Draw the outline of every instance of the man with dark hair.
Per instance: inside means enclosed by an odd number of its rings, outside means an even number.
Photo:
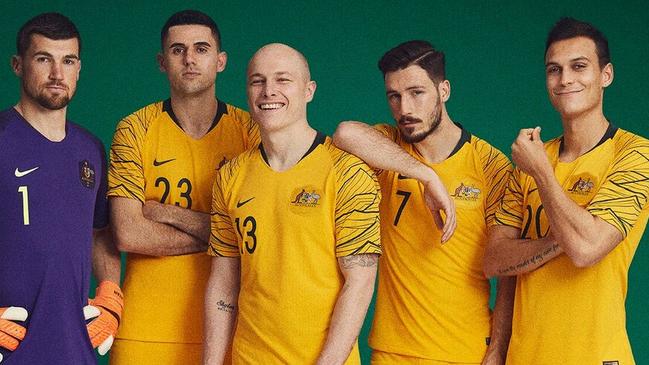
[[[124,118],[117,126],[110,154],[109,185],[108,193],[118,249],[128,253],[124,289],[126,295],[125,312],[118,338],[111,354],[111,364],[198,364],[201,360],[203,333],[203,309],[205,286],[210,271],[210,259],[206,254],[210,219],[211,187],[217,171],[225,162],[259,141],[259,132],[247,113],[216,98],[216,75],[225,69],[227,56],[222,49],[217,26],[208,15],[194,10],[185,10],[172,15],[162,28],[162,50],[158,55],[159,67],[169,80],[171,98],[148,105]]]
[[[356,157],[335,147],[330,139],[312,128],[307,121],[307,105],[313,98],[317,84],[311,79],[308,63],[300,52],[284,44],[269,44],[258,50],[249,62],[247,75],[249,108],[260,129],[262,144],[242,154],[223,167],[217,175],[213,191],[211,239],[208,252],[214,256],[206,297],[206,348],[203,365],[223,364],[224,353],[232,340],[232,364],[277,364],[360,365],[357,339],[373,294],[378,258],[381,251],[378,207],[380,199],[376,177],[369,167]]]
[[[6,200],[0,207],[0,313],[0,362],[15,364],[96,364],[93,347],[99,347],[100,354],[105,354],[111,346],[122,308],[122,298],[119,286],[119,256],[111,241],[106,194],[106,160],[102,143],[83,128],[66,119],[67,106],[75,92],[81,65],[79,53],[80,37],[75,25],[66,17],[57,13],[45,13],[32,18],[20,30],[17,37],[17,55],[13,56],[11,63],[14,72],[21,80],[20,100],[15,106],[0,113],[0,191]],[[87,298],[91,269],[100,283],[95,300],[89,302]],[[83,317],[92,320],[87,325]]]
[[[370,338],[373,364],[503,364],[507,345],[513,285],[500,285],[493,323],[489,307],[490,286],[482,271],[482,257],[490,228],[494,223],[494,213],[511,169],[511,164],[503,154],[450,119],[445,104],[450,96],[450,83],[445,76],[444,54],[424,41],[408,41],[386,52],[379,62],[379,68],[383,72],[388,103],[398,127],[382,124],[373,127],[359,122],[341,122],[334,136],[334,141],[339,147],[360,157],[377,170],[383,198],[381,205],[381,232],[385,251],[379,267],[379,279],[374,321]]]
[[[484,269],[487,276],[517,276],[511,340],[507,360],[507,364],[635,364],[626,331],[625,302],[629,267],[646,225],[649,214],[649,140],[616,127],[608,121],[603,112],[604,89],[612,83],[614,74],[605,37],[593,25],[570,18],[559,20],[549,33],[545,55],[546,84],[551,103],[561,117],[564,134],[544,144],[540,137],[540,127],[521,130],[512,147],[512,159],[517,164],[496,217],[499,224],[489,242],[485,257]]]

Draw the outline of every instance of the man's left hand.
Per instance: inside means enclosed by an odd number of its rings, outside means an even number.
[[[112,345],[115,336],[116,336],[123,308],[123,295],[118,285],[109,281],[102,281],[97,288],[95,298],[89,300],[89,304],[84,309],[84,315],[86,319],[91,321],[87,324],[88,332],[93,348],[97,348],[100,355],[106,354]]]

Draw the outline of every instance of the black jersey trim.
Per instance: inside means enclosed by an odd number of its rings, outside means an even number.
[[[227,105],[223,102],[217,99],[217,111],[212,123],[207,133],[214,129],[221,119],[223,115],[228,114]],[[167,113],[175,124],[179,127],[184,130],[180,124],[174,112],[173,111],[170,98],[163,101],[163,112]]]
[[[454,123],[455,125],[461,129],[461,134],[460,138],[458,142],[447,158],[447,159],[451,157],[459,151],[466,143],[470,143],[471,139],[471,134],[465,129],[464,129],[462,125],[458,123]]]
[[[609,121],[609,124],[604,134],[597,144],[591,148],[591,149],[584,153],[584,155],[590,152],[607,141],[608,140],[613,138],[618,130],[618,128],[614,124]],[[562,153],[564,145],[564,140],[563,135],[560,140],[559,153],[560,154]]]
[[[309,149],[306,152],[300,159],[298,162],[302,160],[311,153],[320,145],[325,143],[326,139],[326,135],[318,131],[315,132],[317,132],[313,142]],[[268,158],[266,153],[263,147],[263,143],[260,143],[258,147],[260,151],[262,157],[268,166],[269,165]]]

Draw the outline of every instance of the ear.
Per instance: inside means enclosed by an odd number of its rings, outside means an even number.
[[[77,77],[77,81],[79,80],[80,76],[80,72],[82,64],[81,60],[78,60]]]
[[[217,59],[217,72],[221,72],[224,71],[225,68],[227,63],[227,53],[224,51],[220,52],[218,52]]]
[[[23,71],[22,58],[21,56],[15,55],[13,56],[12,56],[10,61],[13,72],[20,78],[22,78]]]
[[[614,76],[614,71],[612,63],[608,63],[607,65],[603,67],[601,74],[602,78],[602,86],[605,88],[609,86],[613,82]]]
[[[448,80],[444,80],[439,83],[437,87],[439,95],[440,95],[441,102],[445,103],[449,100],[451,92],[450,82]]]
[[[314,94],[317,87],[317,85],[315,81],[311,80],[312,81],[308,81],[306,87],[306,101],[307,103],[313,100]]]
[[[160,53],[157,53],[156,58],[160,72],[166,73],[167,72],[165,64],[164,56],[163,56],[162,52],[158,52]]]

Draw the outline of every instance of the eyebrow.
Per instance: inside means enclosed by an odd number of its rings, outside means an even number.
[[[203,41],[198,41],[200,42],[196,42],[192,45],[197,46],[201,46],[212,47],[212,46],[209,42]],[[181,47],[186,47],[188,46],[183,43],[177,42],[172,44],[168,47],[169,49],[180,46]]]
[[[425,89],[425,86],[421,85],[414,85],[416,86],[411,86],[405,89],[404,91],[412,90],[417,89]],[[399,92],[397,91],[392,89],[388,89],[387,91],[386,89],[386,94],[397,93]]]
[[[281,72],[276,72],[272,75],[274,76],[278,76],[287,75],[292,76],[292,74],[290,72],[286,71],[279,71]],[[260,73],[254,73],[248,76],[249,78],[258,77],[266,77],[262,74]]]
[[[48,52],[44,51],[39,51],[35,53],[34,52],[34,56],[44,56],[52,58],[54,58],[54,56]],[[79,59],[78,55],[74,54],[69,54],[64,56],[63,57],[63,58],[70,59]]]
[[[582,56],[578,57],[569,60],[569,62],[583,61],[586,61],[591,62],[591,61],[588,57]],[[553,65],[560,65],[558,64],[560,63],[551,61],[546,63],[546,66]]]

